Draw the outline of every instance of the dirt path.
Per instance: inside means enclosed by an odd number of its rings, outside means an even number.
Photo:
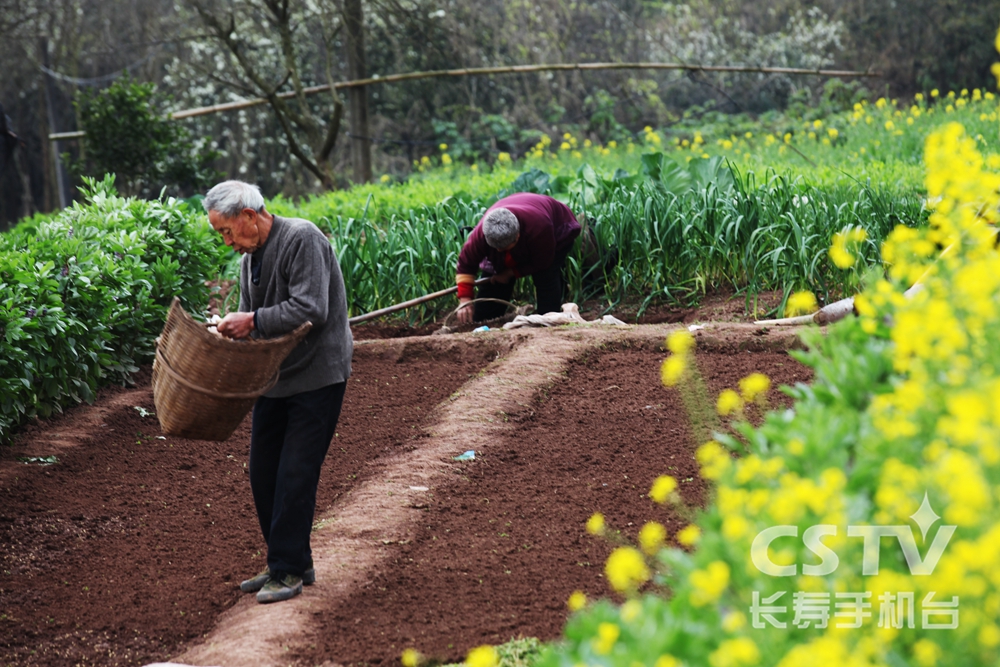
[[[193,664],[250,667],[282,664],[287,649],[307,633],[311,611],[336,605],[362,585],[387,556],[386,546],[411,540],[420,509],[427,506],[427,496],[458,467],[445,461],[467,450],[486,450],[499,432],[513,427],[503,417],[531,401],[533,395],[565,370],[566,364],[591,342],[584,336],[531,335],[503,359],[486,368],[484,374],[467,383],[439,407],[427,430],[430,436],[418,449],[397,458],[376,478],[361,485],[320,519],[321,527],[312,539],[318,581],[307,593],[283,605],[260,605],[247,598],[226,614],[204,643],[178,656],[177,661]]]

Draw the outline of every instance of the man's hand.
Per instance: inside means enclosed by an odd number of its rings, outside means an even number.
[[[511,280],[515,278],[514,271],[513,269],[507,269],[502,272],[492,276],[490,282],[494,284],[507,284]]]
[[[254,312],[234,312],[228,314],[218,323],[217,328],[218,332],[224,336],[235,339],[244,339],[250,337],[251,332],[254,331]]]
[[[471,305],[466,305],[465,307],[461,307],[465,304],[471,304],[472,300],[473,299],[459,299],[460,305],[460,309],[456,312],[456,318],[460,324],[467,324],[473,322],[473,315],[474,307]]]

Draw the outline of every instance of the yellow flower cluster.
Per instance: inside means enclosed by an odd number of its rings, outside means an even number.
[[[605,564],[609,583],[632,599],[592,630],[578,664],[728,667],[822,665],[857,667],[1000,664],[1000,253],[996,244],[1000,222],[1000,156],[981,154],[982,140],[949,123],[926,138],[925,151],[928,226],[893,230],[881,250],[887,277],[874,281],[854,300],[858,315],[806,340],[812,348],[804,357],[818,370],[812,389],[797,391],[796,409],[769,414],[759,428],[741,424],[695,450],[702,477],[712,482],[712,496],[693,523],[674,535],[683,550],[667,546],[667,529],[653,521],[639,529],[638,548],[619,546]],[[888,98],[856,106],[851,120],[894,135],[912,119],[995,100],[995,95],[977,90],[943,94],[917,95],[908,113]],[[746,403],[762,401],[771,386],[766,376],[754,374],[717,396],[718,414],[742,418]],[[671,354],[660,369],[667,386],[686,380],[694,342],[679,331],[666,341]],[[834,237],[829,258],[841,268],[851,268],[867,235],[861,227],[847,227]],[[648,612],[648,596],[635,598],[636,590],[651,578],[651,567],[670,588],[669,611]],[[655,502],[679,501],[673,477],[658,477],[649,495]],[[857,625],[842,625],[846,598],[868,595]],[[841,139],[843,130],[813,120],[805,130],[830,141]],[[795,618],[818,599],[830,599],[826,620]],[[897,531],[898,539],[871,542],[858,535],[879,525]],[[799,312],[816,309],[815,297],[805,292],[790,300]],[[647,631],[642,640],[659,642],[650,654],[629,632],[640,625]],[[934,627],[935,614],[947,618],[946,609],[954,610],[954,629]],[[872,567],[873,544],[880,544],[877,573]],[[758,540],[768,528],[780,528],[780,536]],[[697,642],[678,628],[699,628]],[[590,661],[613,650],[614,662]],[[769,625],[768,613],[787,625]]]
[[[666,343],[668,350],[673,354],[665,360],[661,367],[661,379],[663,384],[668,387],[675,386],[684,376],[690,362],[690,352],[694,345],[694,338],[688,330],[680,329],[671,333],[668,337]]]
[[[633,547],[618,547],[609,556],[605,565],[605,573],[609,583],[617,592],[633,592],[650,578],[651,574],[643,555]]]
[[[789,317],[804,314],[814,313],[818,308],[818,304],[815,295],[809,291],[799,291],[790,295],[787,301],[785,314]]]
[[[496,650],[491,646],[486,645],[471,649],[468,654],[465,663],[466,667],[497,667],[499,660]]]
[[[855,227],[836,233],[833,238],[833,242],[829,252],[831,259],[838,268],[845,269],[851,268],[856,263],[856,257],[850,250],[855,248],[867,238],[867,233],[863,228]]]
[[[586,527],[587,532],[593,535],[600,535],[604,533],[606,528],[605,525],[605,519],[602,513],[595,513],[587,520]]]
[[[717,601],[729,585],[730,575],[729,565],[722,561],[713,561],[704,570],[698,569],[691,573],[690,578],[693,589],[690,598],[695,607],[708,605]]]
[[[653,484],[649,495],[651,499],[660,504],[664,503],[673,496],[677,487],[677,483],[674,477],[664,475],[656,478]]]

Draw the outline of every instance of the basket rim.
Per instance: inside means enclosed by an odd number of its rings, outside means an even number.
[[[303,323],[290,332],[274,338],[250,339],[233,340],[208,332],[205,324],[194,319],[182,306],[179,298],[175,296],[171,304],[170,313],[168,313],[168,322],[171,314],[176,310],[181,323],[195,333],[198,338],[214,347],[231,351],[243,352],[256,347],[279,347],[291,339],[301,339],[312,327],[310,320]]]

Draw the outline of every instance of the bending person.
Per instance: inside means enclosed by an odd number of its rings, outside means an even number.
[[[499,200],[487,212],[468,237],[459,255],[456,280],[460,305],[471,302],[475,295],[476,274],[481,270],[484,277],[492,277],[491,281],[479,286],[478,297],[511,300],[517,278],[531,276],[534,283],[536,296],[536,313],[558,312],[561,308],[565,283],[562,273],[566,258],[581,228],[571,210],[564,204],[548,196],[529,193],[518,193]],[[482,321],[503,316],[507,306],[493,302],[480,302],[457,311],[458,322]]]

